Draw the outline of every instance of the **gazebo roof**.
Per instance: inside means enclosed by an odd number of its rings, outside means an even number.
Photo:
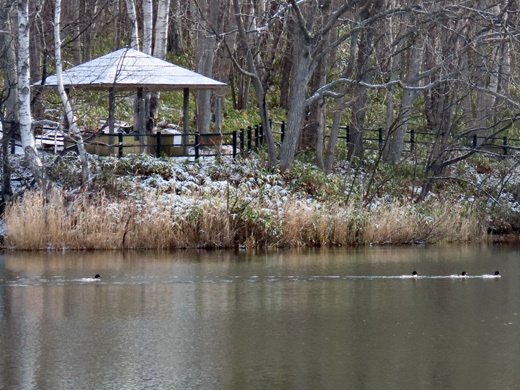
[[[120,90],[133,90],[140,88],[150,91],[163,91],[188,89],[212,89],[226,86],[226,84],[212,79],[195,72],[176,65],[131,48],[123,48],[63,71],[63,82],[65,87],[71,87],[91,89],[107,89],[112,88]],[[57,86],[57,77],[53,75],[45,79],[44,86]],[[35,84],[35,86],[42,85],[40,81]]]

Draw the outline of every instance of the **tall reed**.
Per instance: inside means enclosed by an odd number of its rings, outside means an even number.
[[[190,198],[171,195],[164,197],[146,196],[140,199],[109,200],[105,195],[78,194],[66,196],[61,191],[57,191],[45,198],[40,192],[28,193],[7,208],[4,218],[7,229],[4,243],[8,248],[31,250],[152,248],[223,248],[241,245],[258,246],[341,246],[376,244],[407,244],[415,242],[433,242],[441,240],[464,241],[482,237],[484,232],[476,217],[453,209],[450,205],[437,204],[422,208],[397,202],[382,205],[369,211],[350,206],[346,207],[332,202],[322,203],[301,199],[252,199],[244,194],[238,194],[232,206],[223,194],[194,194]]]

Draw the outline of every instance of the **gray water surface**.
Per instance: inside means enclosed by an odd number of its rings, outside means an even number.
[[[412,389],[520,389],[520,249],[510,246],[456,246],[437,247],[253,252],[204,251],[105,253],[72,252],[60,253],[7,253],[0,256],[0,389]],[[503,274],[500,278],[489,277],[498,269]],[[89,280],[98,272],[102,277],[100,281]],[[420,273],[418,278],[409,277],[414,269]],[[463,271],[469,272],[467,278],[456,277]]]

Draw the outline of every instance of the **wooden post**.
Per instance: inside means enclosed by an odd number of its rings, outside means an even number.
[[[183,147],[183,152],[185,156],[189,155],[189,144],[188,146],[189,141],[188,137],[189,131],[189,118],[190,120],[189,111],[189,89],[184,87],[183,92],[183,143],[182,141]]]
[[[285,121],[282,121],[281,124],[281,142],[283,143],[285,135]]]
[[[244,154],[244,148],[245,144],[244,135],[244,129],[240,129],[239,137],[240,139],[240,153],[243,154]]]
[[[214,105],[215,113],[215,133],[220,134],[221,134],[222,113],[222,98],[218,97],[215,101]]]
[[[199,137],[199,133],[195,133],[195,146],[194,144],[195,152],[195,160],[198,160],[199,158],[199,141],[200,141]]]
[[[236,158],[237,152],[237,132],[235,131],[234,130],[232,134],[233,144],[233,158]]]
[[[508,145],[507,136],[504,136],[503,139],[503,152],[504,156],[507,156],[508,152]]]
[[[378,130],[378,137],[379,149],[382,150],[383,140],[383,130],[384,129],[380,128]]]
[[[114,143],[114,132],[115,110],[115,92],[113,86],[109,91],[109,115],[108,119],[109,123],[109,155],[112,156],[114,151],[113,149]]]
[[[161,157],[161,133],[159,130],[157,133],[156,152],[156,154],[158,158]]]
[[[415,136],[414,131],[415,130],[411,129],[410,134],[410,151],[413,151],[414,149]]]
[[[145,143],[146,123],[145,102],[145,98],[143,88],[138,88],[137,93],[137,105],[138,109],[137,118],[137,134],[139,138],[140,151],[141,155],[145,150]]]
[[[222,98],[218,97],[215,101],[214,106],[215,104],[215,133],[220,135],[218,137],[218,142],[215,142],[215,153],[218,158],[222,157],[221,156],[222,146],[221,125],[222,119]]]
[[[252,130],[251,126],[248,126],[247,131],[247,148],[248,152],[250,152],[252,148]]]
[[[123,135],[124,134],[120,133],[118,135],[119,146],[118,144],[118,156],[120,159],[123,155]]]
[[[259,126],[257,125],[255,125],[254,130],[254,138],[255,150],[257,150],[259,145]]]

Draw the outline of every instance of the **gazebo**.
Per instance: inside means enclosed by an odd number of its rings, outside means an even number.
[[[161,91],[183,91],[184,95],[183,104],[183,134],[189,134],[189,90],[217,89],[225,87],[226,84],[195,72],[128,47],[108,53],[82,64],[73,67],[63,72],[63,84],[66,89],[78,88],[109,91],[109,134],[114,135],[115,90],[137,91],[137,100],[138,114],[134,121],[134,131],[140,134],[145,133],[147,116],[144,107],[144,92]],[[40,81],[33,86],[42,86],[57,87],[57,80],[56,75],[50,75],[44,82]]]

